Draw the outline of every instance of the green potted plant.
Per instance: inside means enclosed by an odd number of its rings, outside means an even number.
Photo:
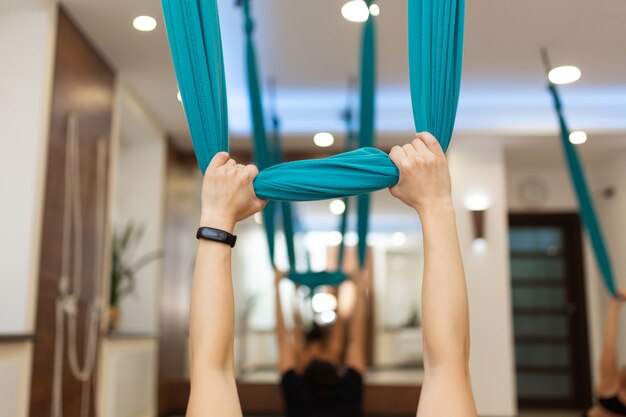
[[[136,275],[141,269],[163,256],[161,251],[154,251],[144,255],[135,260],[135,254],[137,247],[143,236],[145,229],[144,225],[137,225],[130,222],[120,230],[114,230],[112,235],[111,248],[112,258],[111,263],[109,307],[109,329],[114,330],[117,328],[121,314],[119,307],[120,302],[134,291],[136,284]]]

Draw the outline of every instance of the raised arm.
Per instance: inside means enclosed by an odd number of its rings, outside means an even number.
[[[461,417],[477,415],[472,393],[468,368],[469,352],[469,320],[467,292],[451,197],[450,177],[445,156],[437,140],[428,133],[419,133],[413,142],[402,147],[396,146],[390,151],[390,156],[400,171],[400,182],[390,189],[392,194],[416,210],[420,217],[423,230],[425,259],[422,296],[422,322],[424,341],[424,360],[425,374],[417,416],[422,417],[439,417],[444,409],[446,415]]]
[[[234,308],[231,266],[231,248],[227,244],[203,240],[199,240],[192,288],[190,322],[191,392],[186,416],[193,417],[226,416],[242,416],[234,376]],[[225,153],[219,153],[213,158],[205,174],[202,190],[202,214],[200,225],[220,229],[232,233],[237,222],[246,218],[263,208],[264,202],[256,197],[251,183],[258,173],[256,167],[239,165]]]
[[[289,340],[284,321],[283,312],[279,288],[279,285],[284,275],[281,271],[275,269],[275,300],[277,336],[277,340],[279,351],[279,357],[278,370],[281,375],[290,370],[294,370],[296,367],[295,353],[293,344]]]
[[[620,384],[619,372],[617,360],[617,337],[620,311],[623,300],[612,299],[609,304],[605,324],[603,344],[599,367],[600,373],[597,389],[597,394],[601,397],[610,397],[614,395],[618,392]],[[623,298],[626,294],[626,290],[619,290]]]
[[[346,367],[351,368],[363,375],[367,368],[365,348],[366,319],[367,313],[366,287],[364,282],[365,278],[364,276],[365,272],[357,272],[358,277],[354,286],[353,290],[356,294],[353,304],[353,311],[350,323],[346,352],[345,363]]]

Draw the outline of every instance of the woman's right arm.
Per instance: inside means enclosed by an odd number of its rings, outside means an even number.
[[[436,139],[428,133],[422,133],[410,144],[393,147],[390,156],[400,171],[399,183],[390,189],[393,195],[415,209],[419,215],[423,227],[425,260],[422,295],[422,324],[424,339],[424,361],[425,375],[417,415],[421,417],[438,417],[442,414],[459,417],[473,417],[477,414],[471,387],[468,367],[469,355],[469,319],[467,291],[451,196],[450,179],[445,155]]]

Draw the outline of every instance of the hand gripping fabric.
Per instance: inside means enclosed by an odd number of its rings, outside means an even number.
[[[227,106],[219,19],[216,0],[162,0],[166,26],[175,70],[194,147],[200,168],[203,173],[214,154],[228,149]],[[409,0],[409,53],[411,92],[416,131],[429,131],[438,138],[444,149],[448,146],[452,134],[459,93],[462,53],[464,0]],[[363,150],[356,154],[342,154],[296,167],[316,168],[315,175],[294,176],[295,169],[289,165],[306,163],[302,161],[278,165],[259,175],[254,183],[259,197],[287,201],[318,200],[365,193],[390,186],[398,181],[398,173],[388,173],[392,163],[385,153]],[[316,180],[312,185],[311,176]],[[338,180],[343,175],[349,176]]]

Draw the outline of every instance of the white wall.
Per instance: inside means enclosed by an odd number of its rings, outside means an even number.
[[[119,231],[129,222],[145,227],[143,238],[138,245],[134,256],[135,260],[146,254],[162,250],[163,243],[164,188],[166,169],[166,145],[165,134],[144,110],[142,105],[118,82],[115,111],[117,119],[117,148],[114,159],[114,186],[112,208],[112,227]],[[121,318],[118,331],[122,332],[156,334],[158,327],[158,304],[161,276],[161,260],[157,260],[139,271],[137,275],[137,284],[135,293],[124,299],[120,304]]]
[[[34,327],[35,292],[39,264],[40,234],[48,136],[49,115],[56,30],[56,9],[51,6],[33,7],[26,9],[13,8],[9,11],[0,11],[0,106],[0,229],[2,233],[0,244],[0,333],[31,333]]]
[[[474,393],[479,414],[483,416],[512,416],[517,415],[512,322],[507,222],[508,208],[506,198],[505,171],[503,150],[495,143],[480,143],[472,142],[474,146],[457,143],[451,151],[449,157],[453,188],[453,197],[456,209],[460,240],[468,286],[470,308],[471,346],[470,368]],[[474,193],[484,193],[491,201],[485,216],[485,229],[487,248],[481,252],[476,252],[472,249],[473,231],[470,213],[464,206],[465,198]]]
[[[528,160],[516,160],[507,164],[507,176],[509,187],[508,199],[510,212],[578,212],[578,205],[564,159],[556,157],[547,163],[538,163]],[[623,215],[626,210],[626,178],[624,170],[624,164],[626,160],[626,152],[608,159],[602,158],[584,162],[584,166],[591,194],[594,201],[614,267],[615,276],[618,283],[625,272],[624,257],[620,256],[619,249],[626,246],[626,220]],[[590,351],[590,363],[593,382],[597,380],[597,364],[601,353],[603,324],[608,298],[604,285],[601,280],[591,245],[583,228],[583,243],[587,310],[588,336]],[[538,180],[545,185],[546,199],[530,208],[520,199],[520,188],[530,180]],[[617,191],[615,198],[607,201],[602,195],[602,189],[613,185]],[[620,334],[620,356],[626,361],[626,331]],[[584,146],[577,149],[583,157],[587,151]],[[621,321],[626,320],[626,312]]]
[[[56,7],[42,3],[12,4],[10,8],[0,7],[0,158],[0,229],[2,233],[0,243],[0,334],[26,334],[34,332],[36,290],[39,268],[40,237],[45,180],[50,105],[56,30]],[[0,343],[0,416],[27,417],[29,409],[33,342]]]

